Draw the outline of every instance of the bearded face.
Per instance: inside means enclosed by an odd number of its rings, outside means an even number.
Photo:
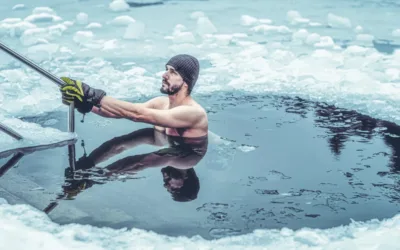
[[[183,78],[181,76],[178,72],[176,72],[174,68],[168,65],[167,66],[166,71],[162,76],[162,85],[160,89],[160,92],[164,94],[173,95],[179,92],[182,88],[184,84]]]

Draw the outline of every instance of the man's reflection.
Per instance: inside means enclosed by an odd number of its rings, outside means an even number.
[[[104,143],[99,147],[94,150],[88,155],[84,154],[75,164],[75,172],[68,167],[65,172],[66,181],[63,187],[64,194],[59,197],[59,199],[71,199],[82,191],[96,184],[103,184],[109,181],[123,179],[133,179],[136,173],[148,168],[162,167],[161,172],[166,190],[171,193],[173,200],[182,202],[196,199],[200,188],[199,180],[193,167],[203,158],[207,151],[208,143],[208,137],[194,138],[185,138],[168,136],[152,128],[144,128],[119,137],[114,138]],[[157,146],[164,146],[164,148],[150,153],[130,156],[118,160],[103,168],[99,167],[98,165],[116,155],[141,144],[145,144]]]

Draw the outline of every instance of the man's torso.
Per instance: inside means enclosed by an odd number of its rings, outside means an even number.
[[[192,127],[186,128],[166,128],[158,126],[154,126],[156,130],[165,132],[168,135],[172,136],[191,137],[199,137],[204,136],[207,134],[208,130],[208,124],[207,117],[204,118],[206,119],[202,119],[199,123]],[[158,98],[155,108],[165,110],[170,109],[168,97],[164,97],[166,98]],[[201,106],[194,101],[191,101],[186,103],[182,104],[184,105],[188,105],[200,108],[202,108]]]

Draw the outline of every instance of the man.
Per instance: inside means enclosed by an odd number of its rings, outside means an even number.
[[[184,54],[173,56],[166,64],[166,71],[162,77],[162,85],[160,89],[161,93],[169,95],[167,97],[163,96],[154,98],[144,103],[132,103],[116,99],[110,96],[106,96],[106,92],[100,89],[95,89],[84,83],[63,76],[62,79],[66,84],[60,88],[63,99],[63,103],[68,105],[73,101],[78,111],[84,114],[90,112],[92,112],[104,117],[113,118],[125,118],[137,122],[142,122],[154,125],[157,130],[164,131],[167,135],[185,137],[199,137],[206,136],[208,131],[208,119],[205,111],[190,95],[199,75],[199,62],[195,57]]]

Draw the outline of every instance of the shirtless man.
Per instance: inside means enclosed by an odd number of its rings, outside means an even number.
[[[206,136],[208,131],[208,120],[206,112],[190,95],[199,75],[199,62],[195,57],[184,54],[173,56],[166,64],[166,71],[162,77],[162,85],[160,89],[161,93],[168,95],[154,98],[144,103],[132,103],[120,100],[107,95],[104,90],[92,88],[83,82],[64,77],[60,78],[67,84],[59,88],[62,94],[63,103],[68,105],[73,101],[78,111],[84,114],[90,112],[92,112],[104,117],[113,118],[124,118],[129,119],[135,122],[141,122],[154,125],[157,130],[164,131],[167,135],[185,137],[199,137]]]

